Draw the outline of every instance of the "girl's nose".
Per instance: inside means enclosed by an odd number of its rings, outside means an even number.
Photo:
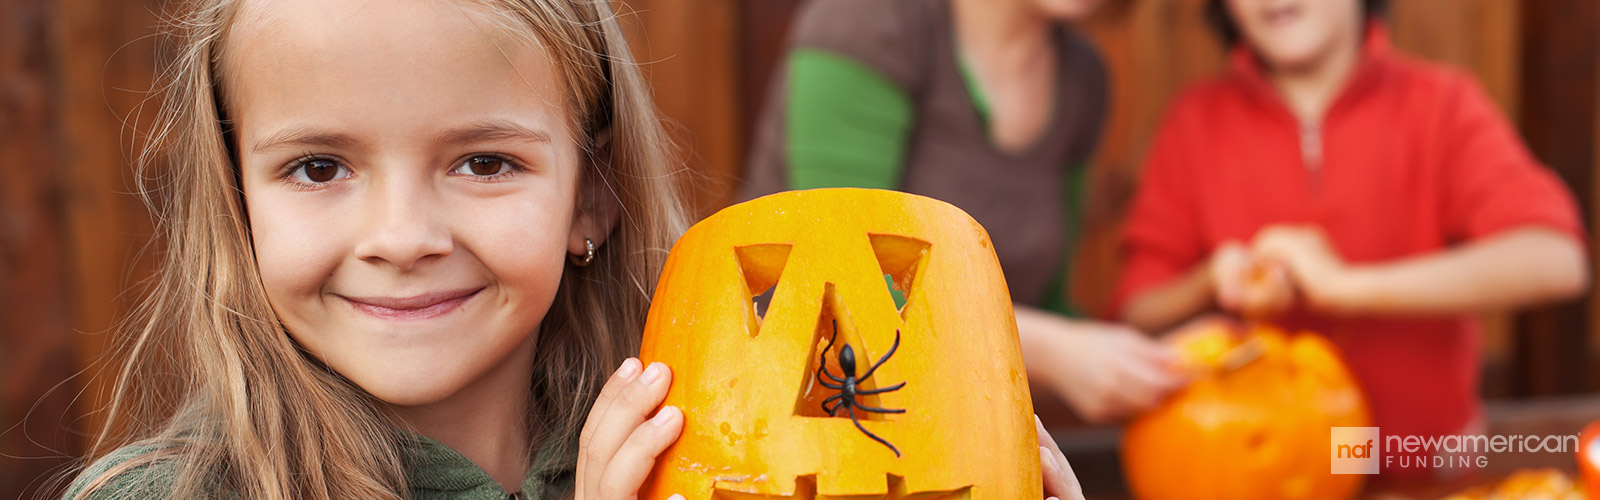
[[[455,244],[442,212],[437,205],[436,194],[420,184],[392,183],[369,192],[365,209],[366,231],[354,249],[359,259],[371,263],[386,263],[407,272],[424,261],[450,254]]]

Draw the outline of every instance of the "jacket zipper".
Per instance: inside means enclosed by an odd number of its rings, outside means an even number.
[[[1316,121],[1305,121],[1300,123],[1300,147],[1303,165],[1306,170],[1312,191],[1320,191],[1322,182],[1323,151],[1322,128],[1321,123]]]

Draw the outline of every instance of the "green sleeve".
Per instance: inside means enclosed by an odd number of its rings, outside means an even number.
[[[806,189],[824,187],[860,187],[894,189],[899,186],[908,135],[913,121],[912,102],[904,92],[880,73],[850,58],[822,50],[801,48],[792,51],[788,61],[788,90],[786,98],[785,153],[790,189]]]

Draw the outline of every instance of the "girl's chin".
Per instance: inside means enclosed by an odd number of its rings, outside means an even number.
[[[443,384],[437,379],[413,382],[403,381],[397,378],[390,379],[367,384],[356,383],[363,390],[386,405],[399,409],[429,406],[445,401],[461,389],[451,384]]]

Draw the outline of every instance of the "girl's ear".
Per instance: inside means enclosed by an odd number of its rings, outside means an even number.
[[[581,259],[588,251],[584,240],[589,238],[598,249],[618,224],[622,206],[611,173],[613,150],[611,129],[607,127],[596,134],[593,152],[590,156],[591,163],[583,167],[587,169],[581,176],[576,209],[573,218],[572,228],[569,234],[569,253]]]

